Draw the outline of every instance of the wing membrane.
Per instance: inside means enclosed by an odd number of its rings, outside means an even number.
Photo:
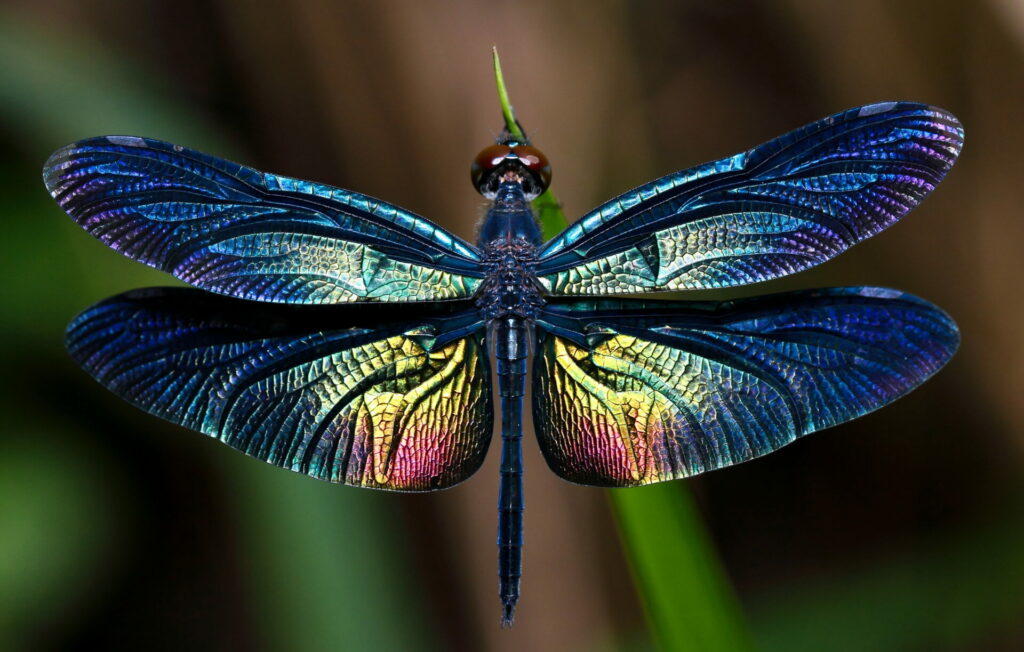
[[[897,221],[933,190],[953,164],[962,146],[963,130],[954,116],[940,109],[913,103],[886,103],[855,108],[811,124],[741,154],[663,177],[617,197],[586,215],[543,247],[537,269],[542,284],[554,295],[601,295],[669,290],[721,288],[767,280],[820,264]]]
[[[326,304],[365,301],[386,302],[454,299],[471,296],[481,277],[476,249],[419,217],[381,201],[328,186],[262,172],[178,146],[149,139],[116,136],[92,138],[55,151],[44,167],[44,180],[50,193],[73,219],[95,237],[129,257],[169,273],[200,288],[241,298],[283,303]]]
[[[351,309],[332,313],[284,312],[188,289],[156,289],[127,293],[104,301],[83,312],[68,328],[67,348],[78,363],[108,389],[148,412],[211,436],[260,460],[324,480],[356,486],[407,491],[433,490],[450,486],[472,475],[482,462],[491,436],[492,413],[489,366],[476,313],[446,314],[442,309],[418,320],[364,308],[357,319]]]
[[[534,420],[543,453],[554,471],[570,481],[599,486],[633,486],[690,476],[765,455],[806,434],[861,416],[902,396],[931,376],[952,356],[959,342],[955,322],[933,305],[898,291],[875,288],[843,288],[782,294],[724,303],[682,303],[627,301],[582,302],[559,307],[549,306],[539,322],[534,377]]]

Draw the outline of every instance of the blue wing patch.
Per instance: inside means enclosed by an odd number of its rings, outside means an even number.
[[[963,144],[963,130],[954,116],[940,109],[915,103],[884,103],[852,109],[816,122],[740,154],[657,179],[601,205],[542,247],[536,270],[542,284],[552,295],[601,295],[672,290],[720,288],[758,282],[793,273],[824,262],[897,221],[932,191],[952,166]]]
[[[92,138],[55,151],[43,169],[47,189],[67,213],[88,232],[124,255],[170,273],[195,287],[240,298],[281,303],[312,304],[446,300],[472,296],[482,277],[478,250],[426,220],[380,200],[320,184],[270,174],[175,145],[144,138],[115,136]]]

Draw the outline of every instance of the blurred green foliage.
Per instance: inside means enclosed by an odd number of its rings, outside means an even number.
[[[0,585],[0,649],[9,650],[22,648],[24,632],[54,605],[69,605],[81,600],[96,583],[107,551],[104,534],[110,526],[108,500],[94,460],[86,461],[80,456],[88,450],[74,444],[75,429],[68,428],[66,440],[70,444],[56,451],[46,443],[55,424],[42,422],[33,424],[8,424],[7,439],[0,441]]]
[[[1024,599],[1024,527],[982,522],[974,532],[950,540],[931,544],[925,554],[912,557],[898,555],[878,562],[859,571],[778,588],[763,598],[753,614],[752,628],[762,650],[784,652],[811,652],[825,649],[836,652],[857,652],[864,650],[972,649],[992,633],[1018,634],[1021,627],[1020,614]]]
[[[258,615],[256,621],[271,649],[433,650],[431,628],[408,585],[411,571],[398,546],[398,533],[390,524],[394,512],[381,497],[324,484],[262,465],[225,450],[220,456],[235,497]],[[34,153],[91,134],[148,134],[224,153],[226,149],[213,130],[180,107],[171,94],[146,81],[150,76],[126,66],[89,44],[41,32],[8,16],[0,24],[0,114],[21,128],[18,135]],[[0,589],[0,644],[25,634],[46,600],[70,600],[60,592],[76,583],[76,574],[87,573],[110,519],[91,466],[66,449],[47,446],[44,442],[74,442],[76,432],[63,422],[23,433],[6,432],[9,442],[0,451]],[[116,255],[84,235],[70,220],[59,218],[37,175],[9,169],[5,210],[16,216],[7,234],[9,254],[0,259],[5,278],[22,280],[6,284],[0,324],[8,343],[7,355],[50,349],[62,340],[63,325],[92,298],[145,285],[167,285],[169,277]],[[9,414],[25,407],[8,403],[2,410]]]

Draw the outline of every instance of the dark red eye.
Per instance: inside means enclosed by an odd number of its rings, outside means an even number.
[[[507,171],[518,175],[526,196],[532,199],[544,192],[551,182],[551,167],[545,155],[534,147],[510,142],[510,144],[497,144],[484,148],[476,157],[471,166],[471,179],[477,191],[486,197],[493,198],[501,181],[501,175]]]
[[[513,154],[515,154],[524,167],[536,175],[542,186],[542,191],[546,189],[550,184],[551,178],[551,167],[545,155],[539,150],[531,146],[525,145],[518,145],[511,148]]]
[[[476,156],[471,166],[471,177],[474,187],[479,188],[481,180],[490,172],[497,168],[514,149],[506,145],[499,145],[495,144],[485,148]]]

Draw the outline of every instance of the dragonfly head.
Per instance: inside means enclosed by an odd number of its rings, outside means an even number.
[[[551,167],[545,155],[539,150],[531,146],[528,140],[516,140],[506,130],[496,144],[484,148],[476,157],[471,166],[471,179],[478,192],[488,199],[494,199],[499,186],[502,182],[512,181],[520,183],[528,199],[532,200],[544,192],[551,182]]]

